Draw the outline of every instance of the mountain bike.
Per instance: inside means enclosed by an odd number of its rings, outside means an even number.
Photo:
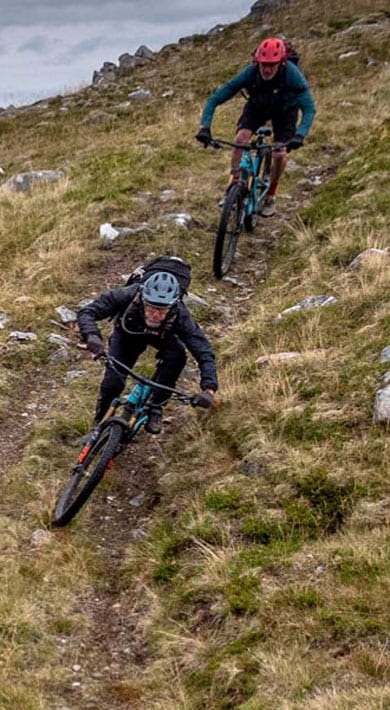
[[[243,152],[239,167],[239,179],[231,183],[226,192],[214,247],[213,266],[214,275],[219,279],[226,275],[232,263],[235,253],[239,236],[243,229],[251,233],[257,224],[257,220],[263,206],[270,187],[272,155],[273,150],[280,150],[285,144],[265,142],[265,138],[272,134],[272,129],[268,127],[260,127],[255,133],[252,142],[245,144],[233,142],[213,137],[209,145],[217,149],[227,146],[243,149]]]
[[[114,460],[123,449],[137,434],[148,420],[151,393],[156,389],[164,391],[172,398],[186,404],[192,404],[195,396],[180,391],[160,384],[136,373],[111,356],[103,355],[100,359],[108,366],[116,370],[116,365],[126,372],[136,382],[124,398],[115,398],[101,421],[90,433],[72,469],[70,479],[60,495],[56,504],[53,516],[52,525],[61,528],[70,522],[86,502],[105,474],[113,466]]]

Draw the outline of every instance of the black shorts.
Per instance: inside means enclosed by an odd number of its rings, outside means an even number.
[[[298,116],[298,108],[294,108],[283,111],[279,111],[274,113],[261,110],[259,111],[249,100],[245,105],[243,112],[237,124],[237,129],[247,129],[254,133],[261,126],[265,125],[267,121],[271,121],[273,130],[273,137],[274,141],[286,142],[292,138],[296,131],[296,127]]]

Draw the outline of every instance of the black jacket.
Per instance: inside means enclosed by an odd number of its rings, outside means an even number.
[[[185,304],[181,300],[157,332],[148,329],[143,318],[142,304],[139,298],[139,285],[133,285],[113,289],[102,294],[91,303],[80,309],[77,315],[77,320],[82,338],[86,341],[90,334],[102,336],[96,322],[110,317],[115,320],[115,329],[126,338],[126,333],[130,333],[132,337],[137,336],[153,336],[153,344],[164,341],[176,335],[188,349],[198,363],[201,374],[201,388],[217,390],[218,385],[214,352],[210,343],[200,327],[192,318]]]

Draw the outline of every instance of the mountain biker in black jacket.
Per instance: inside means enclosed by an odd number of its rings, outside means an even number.
[[[131,368],[149,344],[156,349],[157,366],[152,380],[173,388],[186,362],[185,345],[199,364],[201,377],[200,382],[201,392],[195,397],[194,405],[206,408],[211,406],[218,386],[215,357],[212,347],[199,325],[193,320],[186,306],[180,299],[179,285],[175,276],[167,272],[156,272],[143,283],[116,288],[102,294],[78,312],[77,320],[81,335],[89,350],[96,356],[104,354],[104,344],[96,321],[108,318],[114,319],[114,327],[109,342],[109,354]],[[119,396],[125,385],[126,373],[119,374],[107,366],[101,385],[96,408],[96,422],[100,421],[114,397]],[[169,398],[165,392],[155,390],[151,398],[151,409],[145,429],[155,435],[161,431],[162,406]]]

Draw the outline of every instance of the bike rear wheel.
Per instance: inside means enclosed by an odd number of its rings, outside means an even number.
[[[82,462],[76,466],[69,481],[60,496],[55,507],[52,524],[58,527],[62,527],[69,523],[85,503],[103,477],[104,473],[110,466],[117,452],[118,454],[124,431],[121,425],[115,423],[106,427],[101,433],[97,441],[93,443]]]
[[[231,186],[228,192],[223,206],[219,225],[215,243],[213,265],[213,270],[216,278],[222,278],[228,271],[231,265],[235,252],[239,235],[242,230],[243,214],[242,216],[243,205],[241,184],[237,183]]]

